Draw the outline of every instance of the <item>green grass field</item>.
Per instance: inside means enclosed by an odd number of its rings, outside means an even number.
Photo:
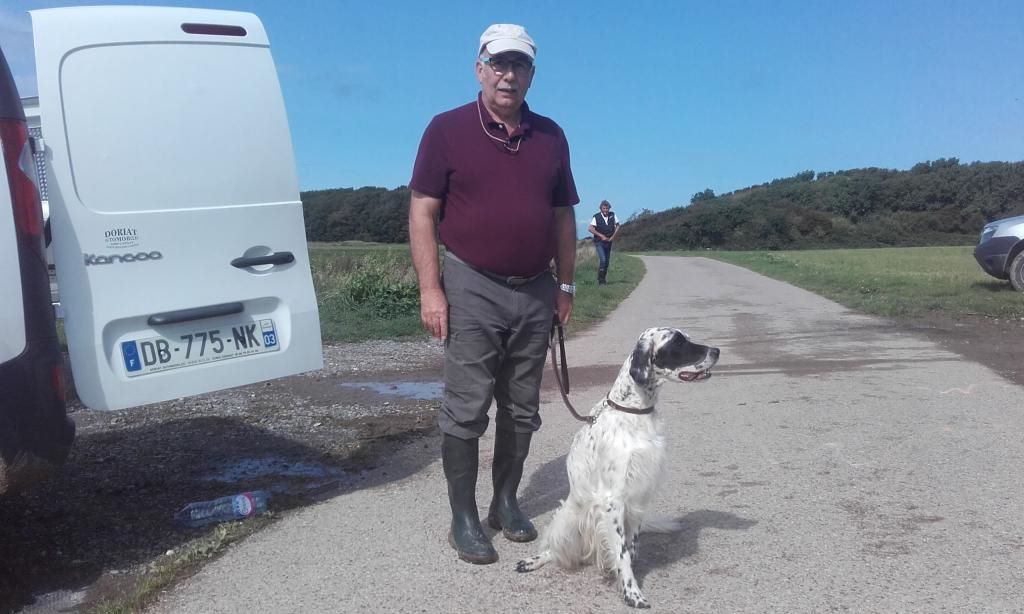
[[[353,242],[336,244],[311,243],[309,247],[312,274],[320,312],[322,337],[325,342],[352,342],[365,340],[424,336],[419,317],[418,290],[407,244],[373,244]],[[637,258],[615,253],[608,275],[608,284],[601,286],[596,285],[597,260],[590,241],[580,243],[577,252],[576,295],[573,317],[568,328],[570,334],[603,318],[619,304],[638,284],[645,272],[642,262]]]
[[[761,252],[672,252],[676,255],[707,257],[734,264],[811,291],[851,308],[873,314],[892,317],[919,317],[935,311],[954,316],[969,314],[1005,318],[1024,318],[1024,294],[1014,291],[1009,283],[994,279],[983,272],[973,258],[972,247],[943,247],[856,249]]]

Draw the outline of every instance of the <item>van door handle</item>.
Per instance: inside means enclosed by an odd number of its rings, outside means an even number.
[[[226,303],[153,314],[147,320],[147,325],[156,326],[172,324],[244,312],[244,306],[242,302]]]
[[[278,252],[262,256],[244,257],[235,258],[231,261],[231,265],[237,268],[243,268],[269,264],[274,265],[291,263],[295,260],[294,255],[290,252]]]

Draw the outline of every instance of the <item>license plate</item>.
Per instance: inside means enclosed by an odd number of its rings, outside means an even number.
[[[121,351],[127,375],[132,377],[184,367],[231,359],[279,350],[280,343],[273,319],[260,319],[217,328],[199,329],[176,336],[159,336],[121,342]]]

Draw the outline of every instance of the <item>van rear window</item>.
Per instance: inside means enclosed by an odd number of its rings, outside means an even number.
[[[136,43],[83,47],[68,55],[61,68],[61,92],[73,185],[79,200],[89,209],[99,212],[115,212],[215,207],[291,201],[297,199],[298,189],[284,104],[269,47],[237,44]]]

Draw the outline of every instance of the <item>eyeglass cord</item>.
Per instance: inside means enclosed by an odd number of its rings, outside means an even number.
[[[487,130],[483,119],[482,110],[479,99],[477,101],[478,113],[482,130],[489,138],[502,144],[503,147],[509,152],[514,154],[518,152],[522,142],[522,135],[517,139],[514,150],[510,145],[511,137],[504,140],[494,136]]]

